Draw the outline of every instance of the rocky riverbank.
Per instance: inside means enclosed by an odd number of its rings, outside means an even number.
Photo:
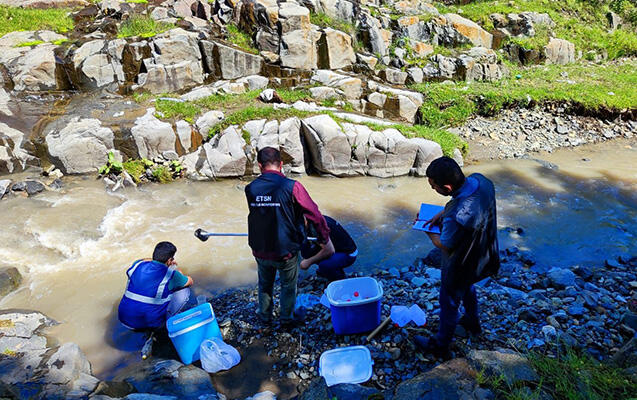
[[[281,398],[288,398],[300,393],[299,399],[318,399],[326,393],[347,398],[366,398],[374,393],[384,399],[442,398],[495,398],[494,388],[484,376],[504,380],[517,390],[540,390],[546,398],[551,398],[549,386],[543,386],[540,377],[526,358],[526,354],[562,354],[567,349],[574,349],[595,359],[625,368],[626,378],[637,381],[633,362],[637,356],[637,343],[634,338],[637,327],[637,259],[608,259],[604,265],[578,265],[570,268],[548,269],[535,265],[531,255],[512,247],[502,252],[503,264],[499,275],[477,285],[484,333],[479,337],[469,336],[459,327],[452,349],[453,360],[446,362],[418,352],[411,341],[414,334],[432,334],[436,331],[440,271],[437,267],[435,253],[409,266],[388,266],[371,274],[384,286],[382,314],[388,316],[390,306],[418,304],[428,315],[426,327],[388,327],[370,342],[365,344],[364,335],[337,336],[333,333],[329,309],[320,304],[308,308],[304,326],[288,331],[260,326],[255,314],[257,299],[255,288],[225,290],[210,299],[227,342],[239,349],[246,364],[253,368],[268,367],[269,371],[260,370],[257,376],[279,389]],[[236,383],[251,377],[233,377],[233,370],[211,377],[196,366],[184,366],[176,360],[157,358],[128,366],[114,381],[102,382],[91,375],[90,364],[76,345],[69,343],[58,346],[42,334],[42,328],[55,323],[40,313],[8,310],[0,314],[0,364],[3,395],[9,398],[89,398],[107,400],[111,398],[147,399],[138,393],[149,393],[167,398],[222,399],[213,383],[227,390],[228,378]],[[370,349],[374,362],[372,379],[363,385],[340,385],[328,389],[318,380],[318,360],[321,353],[329,349],[358,344],[366,345]],[[299,293],[320,296],[327,285],[324,280],[311,276],[299,283]],[[253,399],[275,398],[274,394],[262,393]],[[248,350],[256,347],[262,350],[257,357]],[[237,398],[246,398],[252,393],[245,393]],[[235,387],[233,394],[243,393]]]

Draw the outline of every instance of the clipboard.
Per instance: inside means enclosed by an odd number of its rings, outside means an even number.
[[[427,221],[445,208],[445,207],[437,205],[422,203],[418,215],[418,219],[412,227],[412,229],[427,232],[441,234],[440,226],[436,226],[430,227],[429,225],[425,226],[425,222]]]

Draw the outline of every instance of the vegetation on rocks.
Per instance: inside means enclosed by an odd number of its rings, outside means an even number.
[[[148,38],[169,30],[175,27],[173,24],[163,22],[159,22],[148,16],[134,15],[122,23],[119,29],[118,36],[120,38],[134,37],[137,36],[144,38]]]
[[[238,26],[230,22],[226,27],[228,35],[227,40],[236,46],[247,52],[254,54],[258,54],[259,52],[254,46],[251,38],[249,34],[241,30]]]
[[[35,9],[0,6],[0,37],[10,32],[17,31],[46,30],[51,30],[59,33],[63,33],[72,30],[74,26],[73,21],[69,16],[70,10],[65,8]]]
[[[351,23],[347,21],[336,18],[331,17],[324,13],[310,13],[310,22],[322,28],[330,28],[344,32],[354,36],[356,35],[356,30],[355,26]]]
[[[272,106],[263,106],[251,105],[226,115],[225,119],[215,126],[211,127],[208,137],[211,138],[225,129],[230,126],[235,125],[241,126],[247,122],[253,120],[263,119],[272,120],[282,120],[293,117],[303,118],[315,114],[310,112],[297,110],[293,108],[275,108]]]
[[[637,67],[637,62],[631,60],[603,65],[590,63],[574,64],[564,66],[550,65],[519,68],[511,66],[512,70],[510,76],[497,82],[449,83],[426,83],[414,85],[414,89],[424,94],[426,98],[422,107],[423,125],[434,128],[448,127],[460,125],[473,115],[495,116],[502,108],[517,106],[527,106],[545,102],[556,101],[578,104],[592,110],[603,108],[618,110],[633,109],[637,106],[637,93],[634,89],[637,85],[637,76],[634,72]]]

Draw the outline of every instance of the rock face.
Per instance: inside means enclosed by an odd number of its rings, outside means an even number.
[[[150,46],[152,51],[151,56],[142,60],[146,72],[138,74],[138,86],[153,93],[175,92],[202,84],[204,79],[202,61],[202,56],[198,43],[198,34],[180,29],[174,29],[153,38]]]
[[[113,83],[124,83],[125,79],[124,71],[121,62],[126,41],[121,39],[111,41],[101,40],[95,40],[87,42],[72,52],[70,56],[74,74],[76,75],[73,80],[80,88],[89,89],[103,87]]]
[[[57,46],[49,42],[66,39],[64,36],[48,31],[25,31],[23,32],[11,32],[0,38],[0,63],[6,71],[4,75],[10,82],[5,82],[9,88],[18,91],[31,91],[65,89],[58,84],[56,76],[56,64],[54,51]],[[33,46],[15,47],[27,43],[34,42],[44,42]]]
[[[476,47],[456,58],[443,56],[439,54],[430,58],[431,62],[422,69],[424,80],[449,80],[480,81],[495,81],[500,79],[509,72],[504,65],[497,62],[497,56],[493,50]]]
[[[335,69],[344,68],[350,66],[357,61],[352,45],[352,40],[351,36],[343,32],[329,28],[325,28],[318,43],[318,68]]]
[[[46,142],[50,158],[55,165],[65,174],[76,174],[93,172],[106,163],[108,152],[114,149],[113,141],[114,135],[111,129],[101,126],[101,122],[96,119],[81,119],[75,116],[67,126],[59,131],[52,131],[46,135]]]
[[[201,45],[204,58],[204,62],[210,72],[215,76],[225,79],[235,79],[252,75],[257,75],[261,72],[263,61],[262,57],[242,51],[238,49],[215,42],[207,41],[201,41]]]
[[[350,161],[352,149],[347,137],[338,124],[325,114],[312,117],[302,120],[302,130],[312,158],[312,165],[320,172],[340,176],[356,175],[356,172],[351,170]]]
[[[319,83],[326,86],[341,90],[348,99],[359,99],[363,92],[362,85],[362,80],[359,78],[337,73],[327,70],[316,70],[311,78],[311,83]]]
[[[284,172],[288,172],[300,174],[305,173],[305,167],[304,152],[301,140],[301,121],[297,118],[291,118],[280,122],[276,121],[257,120],[249,122],[243,126],[243,130],[250,133],[250,144],[253,150],[251,155],[252,169],[253,174],[259,174],[258,165],[256,161],[256,153],[261,149],[265,147],[273,147],[279,149],[281,153],[282,160],[284,164]]]
[[[135,121],[135,125],[130,129],[140,158],[146,158],[150,159],[161,156],[162,153],[168,151],[175,151],[176,136],[172,128],[171,124],[161,121],[154,116],[155,109],[150,107],[145,115],[139,118]]]
[[[459,33],[470,41],[473,45],[491,48],[493,41],[493,35],[482,29],[479,25],[472,21],[455,14],[445,14],[443,17],[446,25],[454,28]]]
[[[547,63],[563,65],[575,62],[575,48],[574,44],[566,40],[554,38],[551,38],[549,42],[545,47],[545,51],[546,59]]]
[[[204,144],[200,153],[198,164],[199,173],[210,179],[237,177],[245,176],[247,158],[244,149],[246,144],[239,131],[233,125],[214,137],[211,141]]]
[[[27,152],[23,147],[25,144],[25,135],[21,132],[8,126],[4,123],[0,122],[0,173],[11,173],[26,169],[26,165],[38,165],[38,160]]]
[[[197,400],[201,397],[215,399],[217,393],[212,385],[209,374],[203,370],[192,365],[186,366],[175,360],[149,359],[143,362],[129,366],[118,375],[115,379],[127,382],[139,393],[157,394],[167,396],[174,396],[179,399],[190,400]]]
[[[505,16],[500,14],[491,14],[490,18],[495,28],[505,36],[524,37],[533,37],[536,33],[536,27],[542,25],[548,27],[553,27],[555,24],[548,14],[544,13],[530,12],[523,12],[519,14],[514,14],[512,13]]]

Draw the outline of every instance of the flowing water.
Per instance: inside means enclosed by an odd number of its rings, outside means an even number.
[[[65,178],[65,189],[60,193],[48,192],[29,199],[15,198],[0,202],[0,263],[18,267],[25,278],[21,288],[0,301],[0,308],[25,308],[38,310],[61,322],[50,332],[62,342],[71,341],[79,344],[91,362],[97,376],[108,379],[118,367],[138,358],[141,345],[125,338],[131,336],[117,324],[116,308],[126,282],[124,270],[136,259],[150,256],[155,243],[162,240],[174,241],[178,249],[176,257],[183,270],[195,278],[195,294],[211,294],[225,287],[256,283],[255,264],[244,237],[220,237],[201,242],[192,235],[197,227],[216,232],[246,232],[247,209],[243,192],[246,181],[233,180],[214,182],[179,182],[168,185],[147,185],[135,190],[106,195],[102,183],[91,178]],[[589,262],[598,264],[611,257],[637,254],[637,145],[617,141],[610,143],[537,156],[537,160],[513,160],[486,162],[465,168],[465,172],[482,172],[495,182],[498,201],[499,227],[523,228],[522,236],[501,228],[501,247],[516,246],[531,253],[540,267],[565,266]],[[353,269],[364,271],[375,268],[401,267],[426,254],[432,247],[425,234],[410,230],[410,224],[421,202],[443,204],[447,199],[433,192],[425,179],[405,177],[392,179],[302,177],[302,181],[323,212],[340,220],[358,243],[361,254]]]

